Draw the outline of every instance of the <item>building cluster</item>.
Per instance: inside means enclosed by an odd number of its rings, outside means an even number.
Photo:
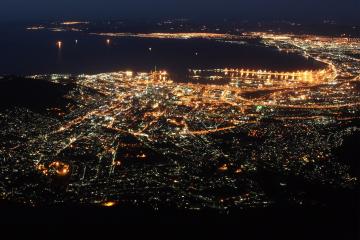
[[[73,84],[73,88],[64,97],[70,101],[65,109],[49,109],[46,115],[19,108],[0,112],[1,139],[0,150],[0,197],[30,204],[73,202],[111,207],[125,201],[135,205],[149,205],[155,208],[165,205],[188,209],[214,208],[224,210],[234,207],[244,208],[270,205],[276,197],[268,194],[265,174],[259,177],[263,171],[277,173],[279,181],[270,187],[281,188],[283,192],[291,192],[287,176],[299,176],[304,179],[345,188],[354,186],[358,180],[348,172],[348,167],[332,160],[333,150],[341,145],[343,137],[360,130],[352,126],[354,121],[358,121],[360,97],[357,90],[360,72],[359,50],[360,42],[337,39],[330,41],[314,36],[272,35],[265,33],[250,33],[250,38],[259,37],[268,47],[276,47],[281,51],[294,51],[324,63],[325,69],[294,72],[273,72],[265,70],[228,69],[211,69],[189,70],[190,83],[178,83],[171,80],[171,73],[160,71],[139,73],[130,71],[74,76],[62,75],[32,76],[33,80],[44,79],[63,85]],[[301,204],[308,199],[301,193],[291,195],[291,200]],[[25,180],[39,177],[41,181]]]

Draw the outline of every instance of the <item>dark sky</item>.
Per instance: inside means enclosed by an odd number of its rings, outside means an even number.
[[[316,21],[328,19],[351,23],[360,23],[360,0],[0,0],[0,21],[35,20],[58,19],[111,19],[132,18],[136,19],[153,18],[182,17],[197,18],[205,20],[214,20],[222,18],[229,18],[259,20],[281,20],[285,19],[303,21]]]

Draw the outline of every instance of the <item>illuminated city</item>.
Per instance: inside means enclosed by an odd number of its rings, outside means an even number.
[[[12,209],[29,209],[50,215],[53,209],[65,209],[63,213],[51,217],[61,222],[61,214],[74,211],[73,216],[86,212],[98,221],[106,221],[107,217],[97,217],[101,211],[124,223],[136,211],[148,218],[181,219],[204,219],[210,222],[217,218],[219,222],[252,225],[264,216],[263,225],[275,226],[282,215],[282,224],[288,226],[294,221],[292,230],[308,225],[297,215],[300,211],[309,225],[323,221],[324,228],[331,228],[343,221],[344,229],[352,228],[359,184],[358,164],[360,124],[360,27],[355,23],[346,25],[323,19],[319,25],[285,20],[277,21],[232,20],[206,21],[172,18],[142,21],[116,20],[88,20],[62,17],[57,20],[32,22],[4,27],[9,35],[0,45],[5,54],[0,63],[0,206],[12,215]]]
[[[27,172],[35,169],[46,178],[60,177],[69,178],[66,187],[70,199],[58,199],[55,201],[71,201],[103,205],[111,195],[111,201],[128,201],[134,204],[149,204],[155,208],[160,204],[168,203],[180,208],[199,209],[206,207],[225,209],[235,206],[244,207],[264,206],[271,205],[272,201],[260,188],[252,176],[257,170],[260,161],[282,171],[300,171],[307,166],[327,161],[322,170],[315,170],[307,174],[322,181],[330,181],[342,187],[356,186],[358,179],[348,173],[344,167],[338,166],[335,171],[333,164],[327,160],[331,155],[331,148],[340,144],[343,136],[356,132],[359,128],[346,126],[359,119],[359,95],[357,90],[360,73],[360,61],[341,53],[345,50],[358,55],[360,51],[360,41],[341,38],[331,41],[313,36],[280,35],[263,33],[245,33],[238,38],[244,39],[258,37],[265,45],[277,48],[281,51],[294,52],[324,63],[324,69],[292,72],[278,72],[254,69],[188,69],[189,83],[171,81],[171,73],[166,71],[140,72],[125,71],[86,75],[33,75],[32,79],[42,79],[63,85],[71,83],[74,87],[65,97],[70,103],[63,109],[54,108],[47,110],[61,118],[40,120],[43,124],[34,129],[17,126],[16,122],[25,117],[37,118],[30,112],[19,113],[20,109],[0,115],[7,120],[3,133],[21,135],[28,139],[26,142],[12,141],[0,152],[6,163],[22,162],[25,156],[29,162]],[[26,204],[39,204],[49,199],[34,199],[13,195],[5,190],[2,197],[18,199]],[[231,188],[233,193],[222,195],[208,190],[211,181],[218,188]],[[294,196],[296,203],[306,201],[300,196]],[[216,39],[226,40],[228,36],[216,35]],[[187,36],[202,37],[209,36],[195,33]],[[170,34],[149,34],[161,38]],[[302,139],[305,133],[311,136],[308,140]],[[78,192],[88,193],[77,199]],[[204,177],[199,173],[210,171]],[[333,136],[330,140],[328,136],[330,131]],[[280,150],[276,145],[283,144]],[[164,187],[172,189],[165,192]],[[329,176],[323,176],[325,170]],[[275,163],[272,156],[277,156]],[[62,42],[56,44],[61,48]]]

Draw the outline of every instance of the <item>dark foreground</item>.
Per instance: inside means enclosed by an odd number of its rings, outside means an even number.
[[[144,234],[143,230],[154,232],[158,234],[168,233],[175,237],[180,237],[188,233],[214,237],[228,237],[232,236],[238,239],[245,237],[268,239],[275,237],[287,239],[359,239],[358,197],[354,195],[354,201],[336,206],[331,206],[322,208],[316,207],[295,207],[282,205],[264,209],[232,210],[228,213],[221,213],[211,210],[193,211],[183,211],[171,209],[161,209],[157,211],[147,208],[135,208],[128,206],[121,206],[114,208],[78,207],[26,208],[2,203],[0,222],[5,229],[5,224],[32,224],[31,229],[39,229],[33,225],[39,225],[43,232],[50,231],[60,236],[69,234],[69,230],[75,230],[84,235],[101,232],[102,237],[112,233],[122,233],[129,231],[135,235]],[[90,225],[97,225],[99,226],[82,229],[81,226]],[[13,225],[6,228],[17,227]]]

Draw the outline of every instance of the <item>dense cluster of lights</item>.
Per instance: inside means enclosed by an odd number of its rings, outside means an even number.
[[[200,32],[202,33],[149,33],[145,34],[141,33],[142,34],[124,33],[91,33],[94,35],[113,37],[127,37],[146,38],[169,39],[191,39],[195,38],[212,39],[238,39],[242,37],[228,34],[212,33],[206,33]]]
[[[85,24],[89,24],[89,22],[74,21],[67,21],[60,23],[63,25],[76,25]]]
[[[340,146],[344,137],[359,129],[347,127],[353,121],[359,119],[359,108],[360,98],[355,88],[359,81],[360,63],[355,56],[359,51],[360,42],[356,40],[337,39],[331,42],[315,36],[276,35],[264,33],[248,33],[249,38],[259,38],[266,46],[285,51],[295,52],[323,63],[324,69],[289,72],[276,72],[267,70],[234,68],[189,70],[189,81],[176,82],[171,79],[171,72],[164,71],[144,72],[123,71],[90,75],[79,75],[75,76],[56,74],[45,76],[32,76],[33,79],[45,79],[61,86],[70,83],[73,87],[64,97],[71,101],[62,109],[49,109],[49,114],[54,113],[56,118],[45,117],[31,111],[17,110],[0,115],[0,119],[7,124],[3,132],[8,136],[21,135],[21,140],[10,140],[5,147],[0,148],[5,164],[14,165],[25,162],[42,177],[66,177],[70,180],[66,186],[67,196],[57,201],[69,201],[98,204],[104,207],[115,207],[120,200],[134,204],[149,204],[156,208],[160,204],[173,204],[180,208],[199,209],[206,207],[225,209],[233,206],[248,207],[270,205],[271,200],[257,180],[256,173],[260,165],[288,175],[293,174],[308,179],[317,179],[323,184],[331,183],[340,187],[354,186],[358,179],[350,174],[347,168],[330,161],[333,148]],[[222,38],[218,35],[178,34],[174,35],[150,34],[145,37],[170,38],[189,38],[193,37]],[[42,124],[18,125],[24,119],[34,119]],[[292,200],[303,204],[302,194],[292,196]],[[7,192],[7,198],[17,198],[16,191]],[[286,184],[280,182],[279,186],[286,189]],[[1,172],[0,176],[7,176]]]
[[[53,161],[55,162],[51,162],[48,166],[45,166],[45,164],[37,164],[36,167],[37,170],[46,176],[53,176],[53,175],[62,177],[67,176],[70,172],[70,168],[69,164],[64,163],[60,161]]]

